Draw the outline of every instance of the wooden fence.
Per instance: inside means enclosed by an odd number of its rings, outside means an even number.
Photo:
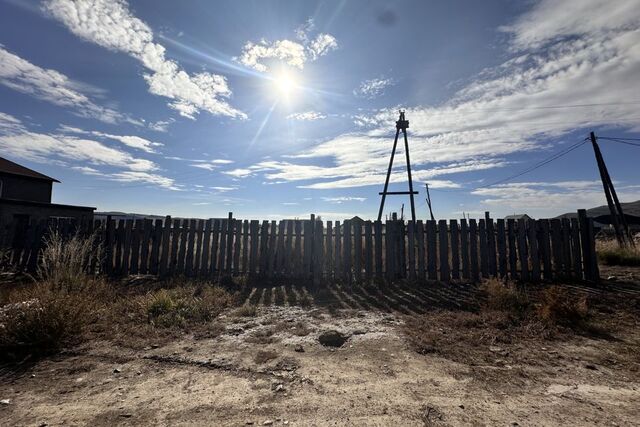
[[[95,234],[103,246],[104,257],[95,267],[97,271],[113,276],[148,274],[163,276],[183,275],[191,277],[218,279],[222,276],[244,275],[267,279],[303,279],[318,284],[325,280],[339,280],[347,283],[403,279],[477,282],[483,278],[500,277],[532,282],[557,279],[599,280],[592,222],[581,209],[575,219],[510,220],[474,219],[406,222],[397,219],[383,222],[354,220],[321,222],[313,216],[308,220],[259,221],[234,219],[231,213],[227,219],[203,219],[111,220],[77,225],[65,220],[50,220],[18,229],[10,224],[3,228],[0,245],[5,248],[5,258],[15,267],[30,271],[35,270],[44,237],[54,229],[66,236],[78,229]]]

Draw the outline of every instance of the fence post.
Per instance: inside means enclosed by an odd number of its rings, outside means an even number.
[[[582,261],[585,280],[591,280],[596,281],[599,279],[599,275],[595,250],[595,241],[593,233],[593,225],[591,220],[587,217],[586,210],[580,209],[578,212],[578,218],[580,229],[580,233],[582,252]]]

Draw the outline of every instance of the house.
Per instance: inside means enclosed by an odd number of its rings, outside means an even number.
[[[507,220],[512,219],[516,221],[523,219],[526,221],[529,221],[533,219],[528,215],[526,214],[514,214],[512,215],[508,215],[503,219]]]
[[[93,220],[94,207],[77,206],[51,203],[53,183],[60,183],[60,181],[8,160],[0,156],[0,223],[4,227],[11,223],[18,226],[36,223],[43,219],[54,218],[63,218],[74,219],[81,223],[87,223]]]

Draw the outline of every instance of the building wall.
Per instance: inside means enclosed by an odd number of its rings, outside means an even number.
[[[13,175],[3,174],[0,173],[1,189],[0,197],[6,199],[23,200],[47,203],[51,203],[52,186],[52,182],[48,181]]]
[[[43,219],[47,219],[51,217],[73,218],[80,222],[93,220],[93,208],[80,208],[66,207],[58,205],[42,206],[37,206],[8,202],[10,201],[0,201],[0,223],[6,226],[15,220],[17,215],[27,215],[30,223],[38,222]]]

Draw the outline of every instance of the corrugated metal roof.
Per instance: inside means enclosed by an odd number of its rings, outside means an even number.
[[[0,157],[0,172],[8,174],[23,176],[32,178],[37,179],[50,181],[55,182],[61,182],[56,179],[52,178],[33,170],[13,162],[4,158]]]

